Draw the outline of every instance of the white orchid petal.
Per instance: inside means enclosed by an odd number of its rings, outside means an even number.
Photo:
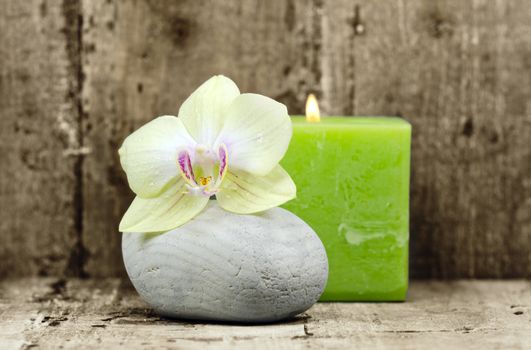
[[[276,166],[287,150],[292,134],[292,125],[285,106],[278,102],[265,96],[254,94],[242,94],[236,98],[228,109],[226,118],[217,143],[224,143],[228,148],[230,160],[229,167],[235,168],[259,175],[266,175]]]
[[[240,93],[239,89],[232,80],[222,75],[218,75],[211,78],[204,83],[192,93],[188,99],[183,103],[179,111],[179,116],[194,139],[199,143],[211,146],[216,139],[223,124],[227,109],[232,102]]]
[[[136,197],[122,219],[119,228],[120,232],[157,232],[171,230],[187,222],[203,210],[209,201],[209,197],[195,196],[185,194],[186,188],[184,179],[178,177],[178,180],[172,182],[170,186],[158,197],[154,198],[144,198]]]
[[[278,164],[270,173],[265,176],[258,176],[242,171],[234,171],[230,168],[223,182],[220,190],[216,195],[217,201],[222,208],[228,211],[241,214],[248,214],[263,211],[280,205],[296,197],[296,186],[286,171]]]
[[[126,173],[130,187],[138,196],[147,198],[157,196],[173,178],[179,174],[177,163],[177,155],[180,150],[195,143],[180,120],[173,116],[161,116],[146,124],[127,137],[119,151],[121,165]]]

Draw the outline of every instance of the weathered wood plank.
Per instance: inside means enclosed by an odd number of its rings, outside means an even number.
[[[520,73],[529,69],[531,26],[531,12],[524,2],[484,2],[465,3],[447,0],[428,4],[421,1],[349,2],[226,2],[222,4],[206,2],[167,3],[163,2],[87,2],[84,9],[85,19],[84,41],[86,82],[84,92],[87,141],[95,151],[86,160],[84,170],[84,240],[93,257],[87,262],[87,270],[96,275],[114,275],[123,271],[119,262],[119,240],[115,228],[131,197],[118,164],[116,151],[125,135],[154,116],[165,113],[174,114],[187,94],[210,75],[221,72],[234,78],[243,89],[264,93],[284,101],[293,113],[300,113],[306,93],[312,90],[320,94],[325,114],[380,114],[403,115],[414,124],[412,206],[412,276],[417,277],[510,277],[531,275],[530,244],[531,151],[527,145],[531,132],[529,94],[531,90],[531,77]]]
[[[135,292],[118,279],[94,280],[79,280],[25,279],[0,283],[0,344],[4,350],[34,347],[55,349],[61,346],[66,349],[114,348],[143,349],[177,347],[191,349],[297,349],[350,348],[354,345],[358,348],[409,349],[414,348],[446,349],[450,348],[487,349],[507,348],[514,349],[528,349],[531,345],[531,333],[529,327],[531,308],[531,285],[529,281],[497,281],[413,282],[408,300],[403,303],[318,303],[305,314],[293,320],[275,324],[251,326],[240,325],[191,323],[160,318],[147,309]]]
[[[25,274],[58,275],[64,272],[77,275],[112,276],[123,274],[116,226],[132,197],[115,154],[124,136],[158,114],[175,114],[181,102],[196,86],[212,74],[223,73],[233,78],[243,90],[260,92],[285,102],[293,114],[301,112],[307,91],[317,92],[326,114],[401,114],[414,125],[411,260],[413,277],[531,277],[531,151],[528,140],[531,134],[531,76],[525,73],[531,69],[531,8],[527,1],[472,1],[442,0],[428,3],[420,0],[352,1],[243,1],[114,1],[8,1],[0,4],[0,168],[0,234],[2,238],[0,276]]]
[[[353,2],[326,2],[323,18],[323,99],[325,111],[332,114],[381,115],[401,115],[413,123],[413,174],[411,212],[411,268],[413,277],[531,277],[531,149],[529,145],[531,134],[531,75],[527,74],[531,68],[531,8],[528,1],[472,1],[444,0],[431,2],[394,0]]]
[[[23,275],[59,275],[77,264],[73,248],[77,243],[75,173],[79,143],[77,121],[77,58],[75,34],[68,28],[73,28],[69,15],[71,8],[68,0],[63,4],[57,1],[2,1],[0,5],[0,180],[0,277]]]
[[[118,222],[133,198],[119,164],[117,150],[125,137],[135,129],[156,116],[166,114],[177,114],[179,106],[193,90],[212,75],[221,73],[234,79],[243,91],[258,92],[281,100],[292,106],[302,107],[306,90],[318,80],[315,64],[317,59],[313,38],[319,39],[318,30],[310,20],[317,15],[317,8],[311,2],[259,1],[83,1],[84,27],[83,33],[84,71],[86,78],[83,91],[84,130],[85,142],[92,151],[86,158],[83,169],[84,221],[84,243],[90,254],[84,269],[91,275],[100,276],[123,274],[120,252],[120,236],[117,231]]]

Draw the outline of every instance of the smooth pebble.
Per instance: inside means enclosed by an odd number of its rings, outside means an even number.
[[[128,275],[139,294],[157,313],[173,318],[238,322],[270,322],[290,318],[308,309],[318,300],[324,289],[328,275],[328,260],[322,243],[313,230],[299,218],[285,209],[275,208],[256,215],[238,215],[223,210],[212,200],[206,209],[194,219],[180,227],[162,234],[134,233],[124,233],[122,240],[123,256]]]

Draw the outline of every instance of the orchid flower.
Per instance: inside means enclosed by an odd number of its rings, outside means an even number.
[[[119,152],[121,164],[127,175],[128,182],[136,197],[122,219],[119,228],[120,232],[157,232],[171,230],[189,221],[204,209],[212,195],[216,195],[217,203],[225,210],[240,214],[256,213],[282,204],[295,197],[296,187],[289,175],[278,163],[285,154],[292,135],[291,122],[284,105],[262,95],[246,93],[242,95],[233,80],[220,75],[212,77],[200,86],[181,106],[178,116],[161,116],[143,126],[126,138]]]

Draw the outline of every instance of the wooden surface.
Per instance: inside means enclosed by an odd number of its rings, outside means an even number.
[[[74,258],[79,231],[76,226],[77,210],[77,187],[76,168],[78,159],[75,155],[79,146],[77,99],[77,62],[70,56],[76,45],[75,39],[71,39],[70,26],[64,15],[68,10],[58,2],[42,3],[38,1],[0,1],[0,240],[0,275],[58,275],[78,265]]]
[[[411,273],[417,277],[531,277],[531,77],[531,1],[376,1],[354,2],[347,0],[341,2],[327,2],[327,27],[330,32],[324,63],[331,71],[323,73],[326,78],[323,94],[330,110],[335,113],[403,116],[413,124],[411,216]],[[349,19],[355,22],[352,27],[346,24]]]
[[[243,90],[261,93],[285,102],[291,114],[301,114],[307,92],[317,92],[324,114],[402,115],[414,124],[411,211],[411,273],[413,277],[457,278],[462,277],[531,277],[531,41],[531,0],[500,1],[414,0],[354,1],[294,0],[251,1],[41,0],[1,0],[0,5],[0,215],[0,276],[36,275],[123,276],[117,225],[132,196],[115,152],[127,134],[159,114],[176,114],[181,103],[200,83],[218,72],[233,78]]]
[[[3,350],[36,348],[41,349],[109,349],[113,348],[140,349],[178,348],[195,349],[330,349],[466,349],[529,349],[531,345],[531,282],[518,280],[498,281],[414,282],[407,302],[401,303],[318,303],[305,313],[290,321],[265,325],[243,325],[191,323],[160,318],[151,312],[133,291],[119,279],[89,280],[57,280],[40,278],[5,281],[0,286],[0,346]]]
[[[312,14],[311,8],[300,6],[290,14],[302,22],[295,35],[286,35],[286,3],[282,1],[265,2],[245,1],[169,1],[88,1],[84,3],[83,14],[87,19],[84,23],[83,35],[85,83],[83,93],[83,127],[86,145],[92,150],[83,163],[83,216],[84,245],[90,254],[84,262],[84,269],[90,276],[105,276],[123,273],[120,251],[120,237],[117,233],[117,225],[133,197],[119,163],[117,150],[126,136],[155,116],[167,114],[176,115],[180,105],[193,90],[212,75],[222,73],[234,79],[244,91],[257,91],[277,98],[285,91],[299,91],[298,102],[304,98],[306,87],[297,90],[298,83],[312,83],[315,79],[303,62],[304,41],[311,42],[302,25]],[[286,78],[285,74],[293,65],[297,78]]]

